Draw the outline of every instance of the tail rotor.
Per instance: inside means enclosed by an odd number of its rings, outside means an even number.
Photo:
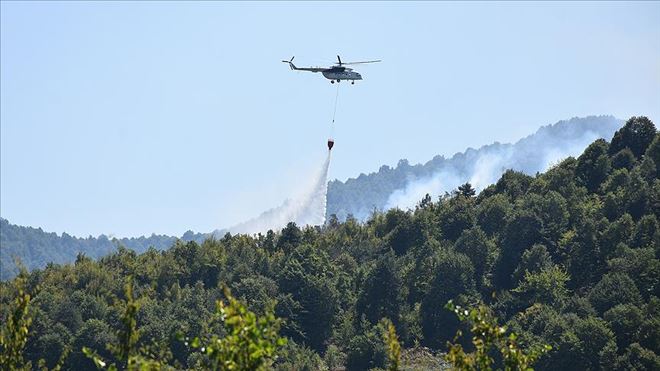
[[[283,63],[288,63],[291,69],[294,70],[295,70],[295,67],[292,62],[294,60],[295,56],[294,57],[293,55],[291,59],[287,61],[288,60],[282,60]]]

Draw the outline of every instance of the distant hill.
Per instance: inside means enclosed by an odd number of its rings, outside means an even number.
[[[64,233],[60,236],[56,233],[46,232],[39,228],[26,227],[10,224],[8,220],[0,218],[0,280],[6,280],[17,274],[14,262],[15,257],[20,259],[21,263],[31,270],[35,268],[43,268],[49,263],[63,264],[73,262],[79,253],[83,253],[87,256],[93,258],[99,258],[117,250],[118,246],[123,246],[140,253],[145,252],[150,246],[160,250],[171,247],[178,238],[170,236],[153,234],[149,237],[127,238],[118,239],[110,238],[104,235],[97,237],[77,238]],[[202,242],[208,235],[189,231],[184,234],[180,240]]]
[[[513,144],[503,144],[498,142],[475,149],[470,148],[449,158],[437,156],[424,164],[411,165],[403,158],[394,168],[384,165],[376,172],[348,179],[344,182],[337,180],[331,181],[328,186],[326,218],[334,214],[342,220],[350,214],[361,220],[366,219],[375,209],[384,210],[393,207],[407,208],[414,205],[427,193],[437,196],[454,189],[461,184],[469,181],[479,190],[496,181],[509,168],[531,175],[546,170],[550,165],[566,157],[580,155],[586,146],[598,138],[611,139],[615,131],[623,125],[623,121],[611,116],[590,116],[583,118],[574,118],[542,127],[533,134],[526,137]]]

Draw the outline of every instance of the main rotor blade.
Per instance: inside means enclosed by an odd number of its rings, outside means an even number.
[[[383,61],[381,60],[371,60],[369,61],[365,61],[353,62],[349,62],[341,63],[344,65],[352,65],[359,64],[374,63]]]
[[[339,55],[337,55],[337,57],[339,65],[342,65],[343,64],[341,60]]]

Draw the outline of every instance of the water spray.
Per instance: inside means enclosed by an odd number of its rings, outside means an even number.
[[[327,155],[317,172],[311,174],[302,178],[310,179],[310,182],[299,192],[288,199],[279,206],[264,212],[257,217],[229,228],[229,231],[233,233],[263,233],[269,230],[279,230],[285,227],[289,222],[294,221],[298,226],[311,225],[323,225],[325,221],[327,198],[327,191],[328,175],[331,156],[331,152],[329,149]]]

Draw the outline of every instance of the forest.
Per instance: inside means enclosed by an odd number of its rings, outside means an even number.
[[[153,234],[149,237],[115,238],[104,235],[97,237],[78,238],[63,232],[60,236],[52,232],[48,233],[39,228],[25,227],[11,224],[7,219],[0,218],[0,244],[1,248],[0,263],[0,280],[6,280],[12,278],[19,272],[14,260],[18,259],[29,270],[37,268],[43,268],[49,263],[70,263],[76,260],[77,253],[82,252],[90,258],[99,258],[115,251],[119,245],[141,253],[152,247],[158,250],[163,250],[172,246],[178,238],[170,236]],[[209,235],[188,231],[180,237],[180,240],[202,242]]]
[[[660,209],[660,135],[647,117],[632,117],[608,140],[596,139],[576,158],[568,157],[545,172],[531,176],[511,169],[478,194],[468,182],[438,199],[426,196],[411,210],[374,211],[366,221],[331,216],[323,226],[300,227],[292,223],[282,230],[253,235],[226,235],[200,242],[177,240],[167,251],[150,248],[142,253],[124,248],[96,260],[79,253],[74,264],[51,264],[0,283],[1,358],[5,367],[59,368],[77,370],[113,367],[153,369],[274,369],[279,370],[456,369],[523,368],[529,366],[539,370],[660,370],[660,233],[657,222]]]

